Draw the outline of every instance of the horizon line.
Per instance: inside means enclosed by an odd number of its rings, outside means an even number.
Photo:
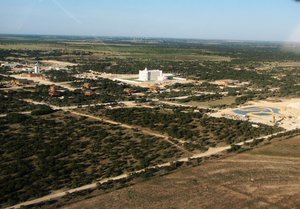
[[[279,43],[285,43],[296,44],[300,44],[300,42],[294,41],[273,40],[260,40],[240,39],[226,39],[217,38],[213,39],[205,38],[193,38],[173,37],[161,37],[141,36],[134,36],[114,35],[82,35],[52,34],[39,34],[29,33],[25,34],[17,33],[0,33],[0,36],[48,36],[52,37],[50,36],[56,37],[54,36],[63,37],[71,37],[92,38],[117,38],[138,39],[146,39],[151,40],[158,39],[165,40],[163,39],[176,40],[184,40],[205,41],[214,41],[235,42],[258,42]]]

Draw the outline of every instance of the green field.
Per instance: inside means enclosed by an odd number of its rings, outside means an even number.
[[[53,42],[45,43],[41,42],[29,43],[0,43],[0,50],[38,50],[49,51],[53,50],[76,51],[84,51],[93,52],[97,57],[102,58],[107,56],[111,57],[112,56],[123,58],[149,59],[170,60],[187,60],[210,61],[229,61],[232,59],[228,56],[220,56],[210,52],[209,55],[201,49],[195,49],[173,48],[164,48],[160,46],[138,45],[134,44],[120,45],[105,43],[100,44],[96,42],[97,43],[70,42]]]
[[[199,102],[193,101],[185,103],[184,104],[195,106],[204,107],[212,107],[226,105],[230,105],[235,104],[235,98],[237,97],[229,96],[227,97],[223,97],[222,99],[210,101],[204,102]]]

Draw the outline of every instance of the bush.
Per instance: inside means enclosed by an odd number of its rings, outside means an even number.
[[[27,115],[16,113],[9,113],[6,118],[8,123],[19,123],[30,119],[31,117]]]
[[[41,106],[37,109],[33,110],[31,113],[31,115],[37,115],[35,116],[40,115],[45,115],[50,114],[56,111],[54,110],[48,106],[44,105],[42,106]]]
[[[240,150],[242,148],[240,147],[242,146],[233,144],[232,146],[231,144],[231,148],[227,151],[230,152],[236,152]]]

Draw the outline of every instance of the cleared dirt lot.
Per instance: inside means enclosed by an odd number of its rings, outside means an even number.
[[[240,154],[220,160],[212,161],[200,166],[179,171],[175,173],[162,177],[158,177],[148,181],[126,188],[72,204],[65,208],[108,208],[112,209],[119,208],[134,208],[138,209],[143,208],[169,208],[231,208],[300,208],[300,136],[286,140],[272,143],[272,144],[246,153]]]
[[[278,125],[283,128],[289,130],[300,128],[300,98],[290,98],[288,99],[278,99],[278,101],[253,101],[249,102],[242,106],[238,108],[230,108],[221,110],[215,113],[210,114],[211,116],[218,117],[224,117],[236,119],[247,119],[243,116],[247,115],[249,120],[249,121],[253,122],[266,124],[272,126],[274,125],[274,118]],[[245,108],[255,108],[278,109],[278,113],[272,111],[267,115],[263,115],[258,115],[264,112],[261,112],[258,114],[248,114],[242,115],[235,112],[237,110],[242,110]]]
[[[19,75],[12,75],[11,77],[18,79],[23,79],[30,80],[37,83],[45,85],[56,85],[67,89],[71,91],[73,91],[77,89],[71,86],[66,83],[68,82],[53,82],[43,78],[39,77],[29,77],[25,74],[21,74]]]
[[[52,67],[61,67],[63,68],[69,66],[74,66],[78,65],[76,63],[66,62],[54,60],[44,60],[43,59],[42,64],[48,65]]]

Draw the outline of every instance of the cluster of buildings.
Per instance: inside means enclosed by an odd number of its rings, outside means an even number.
[[[37,62],[34,66],[34,68],[29,68],[27,69],[28,73],[28,74],[32,74],[39,75],[41,74],[40,64]]]
[[[57,86],[53,85],[49,87],[49,96],[54,97],[59,97],[60,95],[59,91],[58,90]]]
[[[32,67],[28,67],[16,62],[4,62],[6,63],[1,63],[1,67],[8,67],[15,72],[19,72],[19,73],[23,72],[27,72],[27,74],[31,77],[37,77],[41,76],[41,70],[39,62],[38,62]]]
[[[86,96],[92,96],[96,94],[94,90],[92,89],[93,85],[89,83],[84,83],[83,86],[83,94]]]

